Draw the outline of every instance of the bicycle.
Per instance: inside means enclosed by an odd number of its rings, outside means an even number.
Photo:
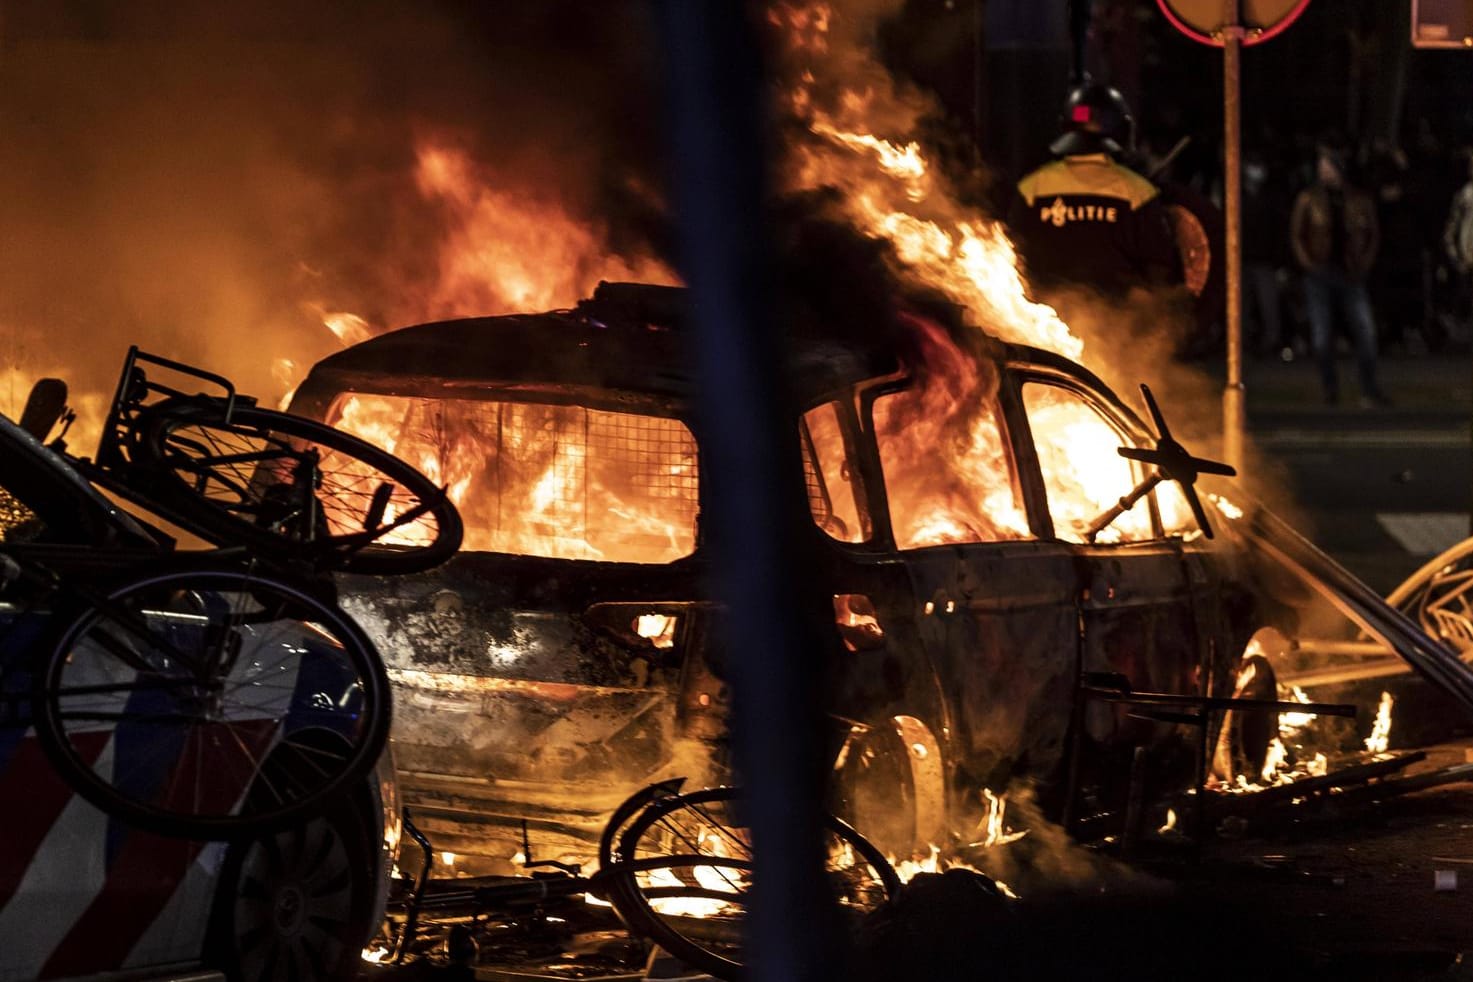
[[[66,455],[65,435],[75,415],[65,408],[64,384],[38,385],[23,417],[24,431],[40,442],[61,421],[61,436],[30,453],[54,452],[84,478],[223,548],[207,555],[156,559],[96,586],[16,547],[0,552],[0,590],[29,590],[26,611],[13,624],[34,668],[28,697],[8,691],[0,707],[36,729],[39,744],[63,778],[88,801],[134,825],[164,834],[215,839],[265,832],[298,821],[369,773],[387,741],[391,700],[385,670],[365,632],[338,610],[328,572],[387,573],[425,569],[456,551],[463,534],[458,513],[444,492],[409,465],[363,441],[311,421],[257,407],[224,377],[129,348],[95,461]],[[208,382],[224,395],[189,394],[146,377],[144,363]],[[7,421],[10,438],[28,439]],[[137,553],[118,558],[136,565]]]
[[[150,832],[196,839],[226,839],[271,831],[299,821],[364,778],[376,763],[388,735],[391,699],[387,675],[367,635],[314,586],[226,552],[196,559],[155,562],[95,585],[14,553],[0,554],[0,594],[25,591],[28,611],[14,620],[5,641],[24,645],[32,671],[29,691],[0,694],[0,707],[20,725],[34,725],[39,745],[56,770],[79,795],[109,814]]]
[[[1473,582],[1473,565],[1469,562],[1473,553],[1473,539],[1464,539],[1423,565],[1387,596],[1387,603],[1416,621],[1429,636],[1444,641],[1466,659],[1473,651],[1473,602],[1468,595]]]
[[[754,871],[750,834],[742,815],[742,791],[726,786],[683,792],[683,777],[643,787],[615,810],[600,837],[597,871],[585,878],[577,866],[530,859],[530,844],[524,845],[524,868],[555,867],[558,872],[527,877],[500,877],[490,884],[466,886],[451,880],[448,889],[426,894],[433,853],[429,842],[407,821],[406,828],[425,853],[425,866],[406,906],[395,959],[401,962],[414,943],[420,915],[440,911],[463,917],[465,912],[494,912],[514,916],[537,912],[551,903],[592,895],[610,902],[631,933],[653,942],[692,967],[725,980],[741,977],[744,920]],[[876,847],[849,825],[832,816],[825,817],[825,879],[854,931],[864,916],[888,902],[901,889],[899,875]]]
[[[446,492],[413,467],[372,444],[315,421],[259,407],[253,398],[239,395],[228,378],[141,351],[135,346],[129,349],[94,460],[75,460],[82,473],[99,485],[216,544],[242,544],[265,557],[321,570],[384,575],[421,571],[439,564],[457,551],[463,538],[462,520]],[[148,363],[220,388],[222,395],[192,394],[148,378],[142,365]]]

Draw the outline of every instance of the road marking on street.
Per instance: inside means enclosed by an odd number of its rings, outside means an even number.
[[[1361,448],[1427,448],[1466,449],[1473,445],[1473,439],[1467,429],[1449,430],[1382,430],[1330,431],[1287,428],[1252,433],[1252,440],[1261,447],[1272,448],[1352,447]]]
[[[1376,519],[1383,529],[1397,541],[1409,554],[1429,556],[1437,555],[1469,536],[1469,518],[1466,513],[1377,513]]]

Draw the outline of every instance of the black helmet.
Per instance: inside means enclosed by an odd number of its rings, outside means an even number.
[[[1134,143],[1134,121],[1126,101],[1118,90],[1108,85],[1088,81],[1072,88],[1066,100],[1061,121],[1064,131],[1049,147],[1055,156],[1062,156],[1103,152],[1115,154],[1132,148]]]

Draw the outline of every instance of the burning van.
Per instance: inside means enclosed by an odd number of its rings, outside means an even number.
[[[1089,814],[1126,814],[1128,796],[1261,773],[1269,756],[1279,690],[1262,638],[1291,635],[1296,613],[1253,583],[1241,533],[1208,540],[1176,484],[1164,483],[1117,507],[1151,470],[1116,451],[1156,446],[1152,431],[1092,374],[1061,356],[900,313],[905,345],[795,337],[786,374],[795,397],[815,550],[845,656],[831,696],[836,807],[886,850],[903,855],[986,820],[995,791],[1023,778],[1037,784],[1045,808],[1079,826]],[[702,440],[681,341],[681,290],[606,283],[573,310],[431,323],[377,336],[319,362],[290,407],[380,444],[446,486],[466,522],[464,549],[440,569],[411,577],[347,579],[344,605],[373,635],[397,687],[395,751],[411,813],[448,862],[460,855],[507,865],[529,840],[539,853],[586,855],[610,811],[635,787],[670,776],[723,777],[728,698],[719,626],[723,608],[710,596],[702,535]],[[1219,525],[1238,509],[1214,498]]]

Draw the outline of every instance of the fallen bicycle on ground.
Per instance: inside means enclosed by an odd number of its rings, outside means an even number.
[[[574,937],[568,924],[602,923],[612,934],[624,926],[635,940],[655,944],[690,967],[723,979],[739,979],[743,963],[743,932],[753,884],[754,854],[742,811],[741,789],[727,787],[684,790],[684,779],[673,779],[639,790],[614,810],[600,836],[596,868],[585,877],[580,866],[533,858],[530,836],[526,838],[522,876],[433,879],[435,847],[410,825],[410,832],[423,850],[424,862],[413,883],[404,883],[400,901],[390,909],[389,933],[376,944],[383,963],[395,965],[434,953],[444,945],[444,928],[425,937],[421,928],[427,921],[473,923],[470,939],[508,949],[528,946],[545,954]],[[896,871],[875,846],[842,821],[829,816],[824,826],[825,881],[851,932],[897,894],[901,884]],[[636,968],[646,960],[646,947],[614,943],[604,952],[607,962]],[[611,906],[618,920],[601,913]]]

